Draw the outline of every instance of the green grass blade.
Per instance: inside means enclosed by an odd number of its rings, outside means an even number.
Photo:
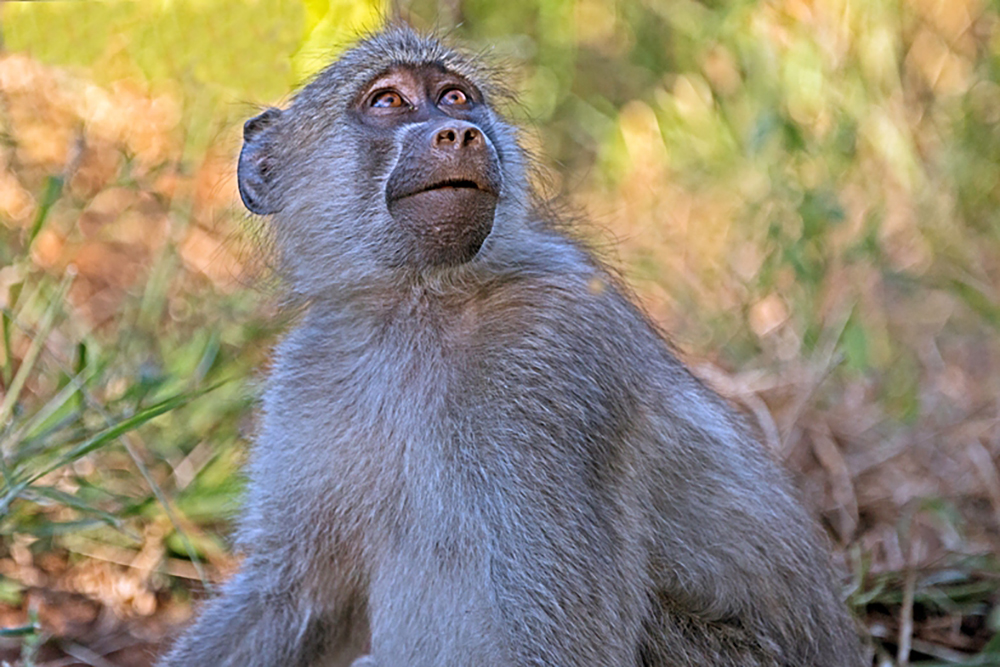
[[[61,467],[73,462],[102,447],[127,433],[136,429],[154,418],[178,408],[215,387],[214,384],[211,388],[201,391],[179,394],[164,400],[129,417],[107,428],[76,446],[40,471],[31,476],[26,483],[30,485],[42,477],[56,470]]]
[[[62,192],[64,182],[62,177],[55,176],[48,176],[46,180],[44,189],[38,209],[29,234],[27,245],[29,248],[41,230],[52,208],[58,200]]]
[[[91,515],[106,524],[119,530],[123,530],[123,525],[121,520],[113,514],[90,505],[75,495],[60,490],[54,487],[37,485],[32,487],[23,497],[28,500],[35,502],[43,499],[47,499],[77,510],[83,513]],[[130,533],[130,537],[139,538]]]
[[[0,426],[6,423],[9,418],[20,395],[22,389],[36,362],[58,314],[61,310],[64,299],[72,282],[74,274],[68,272],[62,281],[56,293],[49,303],[42,317],[37,330],[12,382],[0,406]]]
[[[0,513],[5,513],[11,502],[18,497],[30,486],[46,475],[85,456],[145,424],[156,417],[182,406],[194,399],[218,387],[220,382],[201,390],[175,395],[139,412],[108,427],[77,445],[54,461],[26,478],[8,486],[8,491],[0,503]]]
[[[16,458],[16,449],[18,444],[49,419],[68,402],[78,395],[80,386],[92,377],[98,368],[92,367],[83,371],[75,377],[71,377],[69,382],[54,396],[45,403],[39,411],[0,442],[0,451],[14,453]]]

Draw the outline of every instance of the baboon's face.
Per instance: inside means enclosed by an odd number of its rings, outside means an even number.
[[[269,109],[246,123],[238,171],[240,193],[248,210],[273,217],[271,222],[279,263],[296,289],[316,296],[341,287],[370,285],[414,277],[414,271],[436,275],[467,266],[472,270],[498,256],[516,239],[530,203],[524,158],[515,131],[491,107],[490,100],[503,97],[488,73],[477,68],[472,61],[402,27],[377,35],[349,50],[303,89],[287,109]]]
[[[411,238],[420,262],[437,265],[462,263],[474,257],[491,231],[502,184],[502,177],[497,152],[484,129],[485,111],[480,94],[472,84],[440,67],[427,65],[419,67],[397,67],[371,81],[353,103],[351,111],[373,147],[395,143],[395,162],[384,181],[383,193],[386,206],[393,220]]]

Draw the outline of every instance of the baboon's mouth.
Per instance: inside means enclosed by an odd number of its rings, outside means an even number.
[[[469,179],[448,179],[415,190],[402,196],[410,196],[427,192],[443,190],[477,190],[497,197],[497,193],[492,187],[486,186]]]

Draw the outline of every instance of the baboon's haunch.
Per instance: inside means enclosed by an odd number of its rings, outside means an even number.
[[[287,110],[270,109],[247,123],[239,168],[240,191],[250,211],[271,215],[279,260],[290,286],[309,304],[299,324],[278,347],[266,397],[240,536],[246,555],[242,568],[161,663],[170,667],[296,667],[361,664],[389,667],[614,666],[859,667],[860,644],[833,582],[827,553],[785,478],[724,402],[694,379],[599,263],[537,211],[514,130],[491,108],[498,91],[480,64],[404,27],[392,27],[360,43],[302,90]]]

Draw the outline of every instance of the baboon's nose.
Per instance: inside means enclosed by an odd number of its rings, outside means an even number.
[[[436,130],[433,135],[432,147],[441,150],[474,150],[481,149],[486,145],[482,132],[472,124],[455,120]]]

